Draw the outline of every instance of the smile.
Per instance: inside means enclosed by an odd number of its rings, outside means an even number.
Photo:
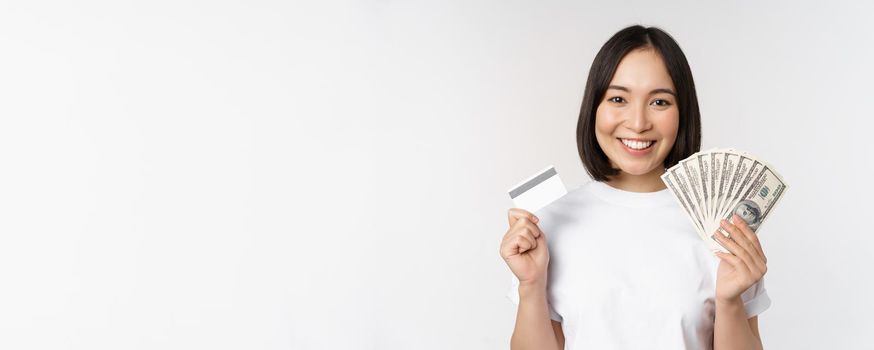
[[[624,139],[620,138],[620,140],[624,145],[633,150],[644,150],[649,148],[656,142],[651,140],[642,140]]]

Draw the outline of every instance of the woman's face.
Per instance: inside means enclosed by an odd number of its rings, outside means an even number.
[[[679,121],[679,112],[677,104],[676,91],[670,76],[659,54],[654,49],[638,49],[628,53],[620,62],[605,94],[596,111],[596,139],[614,167],[626,173],[634,175],[643,175],[655,171],[664,172],[663,162],[675,143]]]

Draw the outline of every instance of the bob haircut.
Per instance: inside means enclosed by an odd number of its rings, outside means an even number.
[[[656,27],[646,27],[635,25],[623,29],[616,33],[604,44],[595,57],[589,72],[577,126],[577,143],[579,155],[589,175],[596,181],[607,181],[609,176],[617,175],[619,170],[611,166],[610,161],[598,143],[595,134],[595,123],[596,111],[604,96],[619,63],[626,54],[637,49],[654,49],[661,57],[676,89],[679,112],[679,122],[676,141],[664,161],[665,170],[700,150],[701,130],[700,113],[691,70],[684,54],[675,40],[664,31]]]

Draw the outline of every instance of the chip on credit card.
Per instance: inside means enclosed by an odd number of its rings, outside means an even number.
[[[550,165],[544,169],[524,180],[515,186],[508,190],[510,197],[513,201],[515,207],[524,209],[532,213],[537,211],[568,193],[554,166]]]

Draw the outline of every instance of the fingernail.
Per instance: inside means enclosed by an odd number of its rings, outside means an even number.
[[[533,216],[533,220],[535,223],[539,222],[539,218],[535,216]]]

